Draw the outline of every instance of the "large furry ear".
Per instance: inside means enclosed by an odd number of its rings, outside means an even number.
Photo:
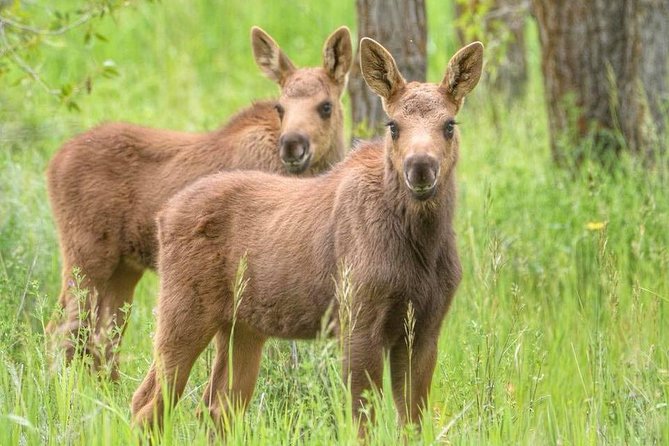
[[[348,73],[351,67],[353,56],[350,31],[347,26],[342,26],[332,33],[327,39],[323,48],[323,66],[333,80],[344,87],[346,83]]]
[[[360,41],[360,60],[361,72],[368,86],[383,99],[384,105],[395,94],[402,89],[407,83],[399,71],[392,55],[381,45],[373,39],[365,37]]]
[[[439,87],[449,96],[459,109],[462,105],[464,98],[477,84],[481,76],[483,60],[483,51],[484,47],[482,43],[477,41],[470,44],[462,48],[453,56],[449,62],[443,79]]]
[[[295,66],[279,47],[277,43],[267,33],[257,26],[253,26],[251,32],[252,47],[256,63],[267,77],[282,85],[289,75],[295,71]]]

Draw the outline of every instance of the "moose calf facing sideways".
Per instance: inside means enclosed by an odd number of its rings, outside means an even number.
[[[161,277],[154,363],[132,399],[133,422],[141,426],[160,425],[165,403],[161,386],[165,384],[177,399],[182,393],[195,360],[215,336],[217,353],[204,399],[216,421],[232,407],[244,407],[252,395],[266,338],[315,338],[324,322],[338,325],[335,286],[341,261],[347,263],[355,289],[351,304],[354,319],[344,347],[343,372],[350,382],[355,411],[361,409],[363,390],[381,386],[384,351],[389,354],[394,397],[402,422],[417,420],[426,401],[437,357],[437,345],[441,324],[460,280],[461,271],[452,224],[456,195],[454,174],[459,150],[459,137],[454,120],[466,95],[475,87],[481,74],[483,47],[478,41],[465,47],[452,57],[440,85],[404,81],[391,55],[379,43],[365,37],[360,44],[361,71],[370,88],[380,95],[390,120],[385,140],[364,144],[328,173],[312,179],[285,178],[258,172],[225,173],[206,177],[174,196],[159,215],[159,270]],[[237,309],[233,301],[233,283],[240,259],[247,256],[246,287]],[[411,363],[402,325],[410,302],[415,310],[415,330]],[[321,321],[326,314],[334,314],[331,321]],[[233,342],[229,342],[234,317]],[[230,344],[232,363],[227,364]]]
[[[47,171],[49,196],[59,234],[63,262],[62,287],[59,302],[65,314],[62,320],[52,319],[47,330],[57,342],[63,342],[68,360],[78,351],[92,355],[97,369],[104,363],[110,364],[112,379],[117,377],[117,359],[114,351],[122,336],[113,326],[124,327],[125,316],[121,310],[124,304],[132,302],[134,288],[146,268],[154,268],[157,252],[155,215],[170,196],[200,177],[223,170],[242,169],[258,169],[276,173],[309,175],[324,171],[344,157],[343,121],[341,99],[353,57],[350,33],[347,27],[341,27],[329,36],[323,48],[323,68],[296,68],[271,37],[255,26],[252,31],[252,43],[255,60],[263,72],[281,86],[281,95],[278,101],[259,102],[233,117],[228,124],[213,132],[198,134],[160,130],[119,123],[102,125],[68,141],[52,160]],[[89,290],[87,301],[82,303],[72,294],[73,267],[79,267],[85,279],[81,286]],[[82,340],[84,325],[90,330],[88,341]]]

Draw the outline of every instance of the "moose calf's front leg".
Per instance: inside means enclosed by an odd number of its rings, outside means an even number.
[[[418,422],[427,404],[431,382],[437,359],[437,347],[438,335],[432,337],[419,333],[410,349],[408,343],[403,336],[391,349],[390,357],[391,378],[394,399],[402,424]]]
[[[382,386],[383,364],[383,348],[381,342],[376,340],[372,333],[364,333],[356,331],[345,345],[343,363],[344,379],[349,380],[352,399],[353,413],[360,423],[359,435],[363,437],[366,431],[365,427],[366,421],[373,421],[373,413],[370,407],[367,412],[369,420],[363,420],[365,409],[365,396],[363,395],[366,390],[380,390]]]

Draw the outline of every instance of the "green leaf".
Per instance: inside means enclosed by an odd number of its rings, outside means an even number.
[[[68,101],[67,103],[67,107],[68,111],[76,112],[80,112],[81,110],[81,109],[77,103],[73,101]]]
[[[103,77],[108,78],[113,78],[119,76],[119,73],[113,60],[106,60],[103,64],[102,72],[101,73]]]

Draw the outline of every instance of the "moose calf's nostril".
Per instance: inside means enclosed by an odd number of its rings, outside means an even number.
[[[293,153],[297,159],[301,159],[304,155],[306,151],[305,148],[304,144],[296,144],[293,149]]]

